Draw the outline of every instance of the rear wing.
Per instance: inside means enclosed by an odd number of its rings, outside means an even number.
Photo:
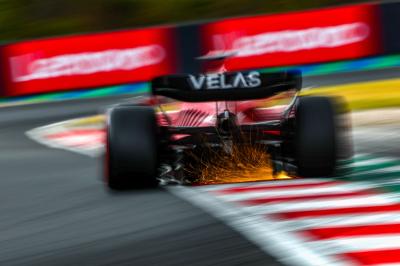
[[[300,90],[302,85],[301,71],[289,71],[270,73],[261,73],[257,71],[249,71],[247,72],[231,72],[217,73],[193,75],[189,74],[162,76],[152,80],[151,84],[152,94],[173,98],[177,100],[189,102],[216,101],[226,101],[245,100],[267,98],[281,92],[293,89]]]

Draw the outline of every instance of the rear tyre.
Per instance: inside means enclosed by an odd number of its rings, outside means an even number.
[[[331,176],[335,174],[338,146],[336,124],[336,115],[335,104],[332,99],[325,97],[300,97],[297,103],[295,123],[295,154],[297,162],[297,171],[300,176],[305,177],[312,177]]]
[[[105,180],[109,188],[113,190],[122,190],[136,188],[147,188],[156,186],[158,183],[156,178],[158,173],[159,160],[158,155],[158,129],[155,114],[153,108],[140,106],[120,106],[111,110],[108,115],[105,163]]]

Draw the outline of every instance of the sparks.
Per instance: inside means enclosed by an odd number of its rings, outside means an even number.
[[[226,148],[219,151],[211,151],[207,156],[195,157],[198,162],[196,166],[189,170],[193,176],[194,171],[198,176],[194,183],[203,184],[211,184],[232,183],[249,182],[282,179],[288,179],[292,178],[284,172],[274,174],[270,157],[262,146],[252,145],[233,144],[229,149],[228,153]]]

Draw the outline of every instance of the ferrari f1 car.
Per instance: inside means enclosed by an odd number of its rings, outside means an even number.
[[[156,186],[165,176],[171,177],[183,182],[194,182],[193,171],[185,171],[187,164],[196,169],[193,154],[197,155],[200,165],[212,154],[221,154],[215,151],[232,152],[231,145],[256,145],[269,154],[275,172],[285,171],[298,177],[312,177],[331,176],[337,174],[338,162],[351,156],[347,133],[350,127],[339,119],[344,110],[339,102],[331,98],[316,96],[298,96],[302,86],[301,72],[289,71],[273,73],[261,73],[257,71],[230,72],[194,75],[172,75],[155,78],[151,83],[152,95],[141,102],[116,105],[107,111],[107,123],[105,163],[105,180],[110,189],[121,189]],[[291,96],[290,100],[284,106],[280,102],[282,98]],[[208,163],[214,164],[218,158],[214,157]]]

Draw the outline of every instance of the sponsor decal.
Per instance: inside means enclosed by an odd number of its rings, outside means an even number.
[[[221,73],[207,74],[195,76],[193,75],[189,75],[189,82],[192,89],[197,90],[206,90],[221,89],[244,88],[250,88],[259,87],[261,84],[260,72],[253,71],[248,73],[243,73],[239,72],[232,75],[233,74],[228,75]]]

